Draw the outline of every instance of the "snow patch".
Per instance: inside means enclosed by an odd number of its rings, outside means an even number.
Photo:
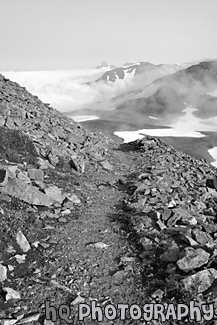
[[[215,147],[213,148],[209,150],[208,151],[209,153],[213,158],[214,159],[216,160],[210,164],[214,165],[213,166],[217,167],[217,147]]]
[[[167,128],[163,129],[143,129],[136,131],[122,131],[114,132],[115,135],[119,137],[123,138],[125,143],[137,140],[143,138],[145,135],[159,137],[190,137],[199,138],[206,137],[206,136],[199,132],[195,131],[184,130],[180,129],[178,130],[171,128],[165,129]]]
[[[159,120],[159,118],[152,116],[147,116],[151,119]]]
[[[94,120],[101,119],[97,116],[91,115],[82,115],[78,116],[68,116],[71,118],[76,122],[79,122],[77,123],[91,120]]]
[[[217,90],[216,90],[212,92],[208,92],[207,94],[213,97],[217,97]]]
[[[217,131],[217,117],[214,117],[202,120],[197,118],[193,114],[197,109],[189,106],[188,105],[184,111],[185,115],[176,122],[170,125],[166,125],[170,128],[160,129],[143,129],[136,131],[129,131],[115,132],[114,134],[124,139],[124,142],[128,142],[133,141],[137,139],[141,139],[145,135],[160,137],[164,137],[168,136],[173,137],[192,137],[199,138],[206,137],[199,131]],[[187,105],[187,103],[184,104]]]

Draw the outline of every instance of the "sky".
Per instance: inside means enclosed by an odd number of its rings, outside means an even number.
[[[109,64],[120,65],[126,62],[148,61],[154,63],[179,63],[192,61],[204,58],[217,58],[217,44],[216,40],[217,22],[216,16],[217,10],[217,0],[0,0],[0,71],[16,71],[66,69],[75,69],[92,68],[105,59]]]

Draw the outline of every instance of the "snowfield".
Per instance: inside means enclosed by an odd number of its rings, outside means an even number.
[[[160,137],[188,137],[201,138],[207,136],[201,133],[203,131],[210,131],[217,132],[217,117],[214,117],[206,119],[199,119],[192,114],[197,111],[197,109],[189,106],[188,107],[186,102],[185,116],[178,119],[178,121],[172,124],[168,125],[169,128],[160,129],[143,129],[136,131],[129,131],[113,132],[117,136],[123,138],[125,143],[139,139],[140,139],[145,135]],[[217,167],[217,146],[207,151],[216,160],[211,164]]]

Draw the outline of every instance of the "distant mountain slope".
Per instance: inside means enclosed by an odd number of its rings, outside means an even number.
[[[91,105],[91,109],[102,110],[113,109],[119,105],[123,104],[135,96],[136,92],[140,93],[141,90],[152,83],[153,81],[162,77],[168,75],[172,74],[185,68],[190,65],[188,63],[184,64],[155,64],[148,62],[139,62],[137,63],[125,63],[123,66],[112,69],[107,69],[104,74],[94,81],[88,82],[85,84],[91,89],[99,91],[98,101]]]
[[[123,111],[144,114],[149,114],[156,117],[162,117],[180,114],[184,108],[184,101],[198,109],[198,110],[195,114],[201,118],[205,118],[215,116],[217,115],[217,97],[212,96],[208,93],[217,90],[217,61],[212,61],[208,62],[203,62],[166,76],[160,78],[156,80],[151,84],[139,90],[132,91],[130,95],[131,98],[125,101],[117,107],[117,111],[121,110]]]
[[[95,67],[95,69],[99,69],[106,68],[110,69],[117,68],[113,65],[109,65],[106,61],[103,61]]]
[[[102,111],[102,110],[113,109],[119,105],[126,102],[129,99],[131,99],[131,92],[134,96],[134,91],[140,92],[143,88],[150,84],[155,80],[162,77],[173,73],[185,68],[186,65],[170,64],[160,64],[156,65],[149,62],[140,62],[136,63],[126,63],[122,66],[111,69],[102,68],[101,71],[106,70],[104,73],[93,81],[86,82],[85,86],[97,93],[96,101],[87,105],[90,107],[84,107],[84,109],[89,109],[97,111],[98,109]]]
[[[131,75],[134,77],[139,76],[144,75],[149,72],[157,72],[159,73],[158,77],[162,76],[163,75],[175,72],[181,69],[182,68],[181,66],[176,64],[172,65],[168,64],[161,64],[157,65],[147,62],[138,62],[140,63],[129,64],[125,63],[124,66],[115,68],[107,71],[104,74],[99,80],[101,80],[109,82],[114,82],[119,79],[124,79]]]
[[[117,320],[115,324],[139,324],[130,319],[131,307],[136,301],[138,309],[146,300],[166,306],[165,314],[171,316],[167,313],[168,300],[179,306],[184,300],[185,306],[202,303],[209,306],[211,299],[216,299],[216,248],[217,184],[216,169],[205,162],[178,151],[156,138],[146,137],[139,141],[119,145],[99,132],[91,133],[30,93],[25,88],[0,75],[0,283],[0,311],[1,325],[24,324],[46,324],[47,313],[53,303],[50,324],[63,324],[63,320],[76,325],[82,324],[77,315],[77,304],[84,302],[90,303],[96,300],[102,314],[108,301],[117,306],[122,300],[129,309],[124,322]],[[211,89],[216,80],[216,69],[205,64],[186,72],[191,78],[188,85],[201,84],[204,90]],[[156,81],[158,102],[164,95],[161,86],[165,88],[174,80],[174,76]],[[64,302],[70,313],[54,313]],[[186,325],[188,315],[182,313],[179,324]],[[200,141],[196,149],[204,148],[205,144]],[[109,324],[111,317],[106,317],[104,324]],[[181,313],[176,315],[174,306],[175,323]],[[85,324],[97,324],[88,319]],[[182,75],[176,75],[175,79],[182,80]],[[165,325],[174,323],[169,318]],[[174,87],[172,94],[176,99],[176,92]],[[180,96],[185,97],[185,87]],[[170,102],[166,92],[165,102]],[[118,311],[116,319],[120,316]]]

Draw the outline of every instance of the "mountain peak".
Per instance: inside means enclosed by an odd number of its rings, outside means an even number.
[[[105,61],[103,61],[95,67],[95,69],[99,69],[106,68],[112,69],[116,67],[114,65],[110,65]]]

